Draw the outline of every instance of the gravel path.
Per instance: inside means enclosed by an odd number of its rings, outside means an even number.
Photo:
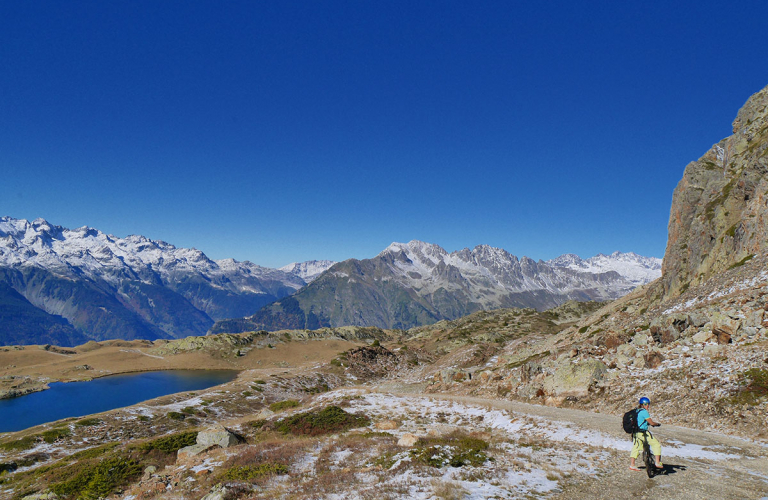
[[[644,472],[633,472],[628,469],[630,441],[621,428],[619,416],[587,412],[579,410],[525,404],[520,402],[441,394],[420,394],[426,399],[447,400],[499,409],[544,419],[548,425],[572,432],[578,437],[581,432],[585,442],[589,439],[611,453],[607,470],[595,479],[565,484],[562,492],[553,497],[559,499],[585,498],[614,499],[762,499],[768,500],[768,446],[721,434],[665,425],[656,430],[655,435],[662,443],[662,455],[667,473],[650,479]],[[409,397],[419,396],[417,388],[393,385],[370,389],[379,392],[386,392]]]

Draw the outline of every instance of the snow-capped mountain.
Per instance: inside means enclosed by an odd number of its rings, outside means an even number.
[[[28,300],[28,307],[40,309],[53,316],[50,324],[61,324],[55,317],[64,317],[82,334],[90,338],[142,338],[175,337],[205,334],[215,320],[253,313],[264,305],[291,294],[308,283],[300,275],[231,259],[211,260],[200,250],[183,248],[141,236],[116,237],[87,226],[72,230],[48,223],[45,219],[28,220],[0,217],[0,281],[6,284],[5,294],[18,293],[21,297],[14,296],[14,303]],[[0,334],[15,332],[11,324],[6,331],[0,324]]]
[[[97,278],[115,284],[125,279],[137,280],[149,284],[170,283],[182,276],[193,274],[201,276],[222,288],[234,291],[261,294],[270,293],[269,286],[264,286],[265,282],[294,289],[304,286],[305,281],[295,274],[259,266],[248,261],[240,262],[233,259],[211,260],[202,252],[196,249],[178,248],[171,244],[134,235],[118,238],[86,226],[72,230],[53,225],[39,218],[31,222],[3,216],[0,220],[0,266],[13,267],[37,267],[53,271],[66,276]]]
[[[568,300],[612,300],[660,276],[660,260],[629,254],[615,253],[609,256],[599,255],[585,261],[574,255],[565,255],[549,262],[535,261],[527,257],[518,258],[504,250],[484,245],[449,253],[437,245],[414,240],[408,243],[393,243],[372,259],[344,261],[333,266],[305,288],[293,295],[267,306],[252,316],[241,320],[224,321],[214,326],[213,331],[233,331],[257,328],[270,329],[352,325],[391,328],[407,328],[444,319],[454,319],[478,310],[505,307],[530,307],[544,309],[556,306]]]
[[[319,276],[323,272],[336,263],[337,262],[326,260],[313,260],[299,263],[292,263],[279,268],[279,270],[289,274],[297,276],[306,282],[309,283]]]
[[[633,252],[624,253],[616,251],[610,255],[600,254],[585,260],[574,254],[566,254],[551,260],[547,261],[548,264],[561,267],[565,267],[582,272],[599,273],[610,271],[614,271],[638,286],[653,281],[661,276],[662,259],[654,257],[646,257],[638,255]]]

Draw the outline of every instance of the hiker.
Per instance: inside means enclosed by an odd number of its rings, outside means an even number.
[[[661,460],[661,446],[659,441],[648,432],[649,425],[655,427],[662,425],[651,420],[648,409],[650,405],[650,401],[646,396],[639,399],[639,406],[637,414],[637,421],[639,431],[633,434],[633,445],[630,456],[630,470],[639,471],[635,464],[636,459],[642,450],[646,439],[655,458],[655,465],[658,469],[663,467]]]

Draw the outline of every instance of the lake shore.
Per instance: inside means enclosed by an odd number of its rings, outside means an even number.
[[[215,343],[216,338],[208,338],[212,345],[208,348],[183,350],[175,348],[176,344],[183,345],[188,338],[175,341],[115,340],[92,342],[72,348],[59,348],[54,346],[36,345],[0,347],[0,399],[14,398],[48,389],[50,383],[59,382],[85,381],[113,375],[142,372],[172,370],[231,370],[242,371],[251,369],[311,367],[326,363],[342,352],[362,343],[337,339],[297,340],[287,341],[271,335],[268,343],[244,347],[222,343]]]

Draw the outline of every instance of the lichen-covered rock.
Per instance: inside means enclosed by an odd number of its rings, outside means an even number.
[[[602,361],[595,359],[588,359],[578,363],[565,363],[558,366],[553,374],[545,379],[544,384],[544,388],[547,393],[556,396],[566,396],[582,397],[587,395],[590,387],[601,379],[607,371],[607,367]]]
[[[733,135],[719,142],[697,161],[690,163],[686,168],[682,179],[674,191],[669,223],[669,236],[662,269],[665,297],[674,297],[684,292],[689,286],[701,284],[717,273],[742,264],[753,256],[768,251],[768,161],[768,86],[748,99],[733,124]]]
[[[22,500],[57,500],[60,498],[55,493],[48,491],[44,491],[46,492],[37,493],[29,495],[22,497]]]
[[[195,457],[212,449],[217,446],[214,444],[196,444],[182,448],[177,451],[177,462],[187,462]]]
[[[223,448],[225,448],[239,444],[239,438],[233,433],[220,424],[198,432],[196,441],[198,445],[217,445]]]

